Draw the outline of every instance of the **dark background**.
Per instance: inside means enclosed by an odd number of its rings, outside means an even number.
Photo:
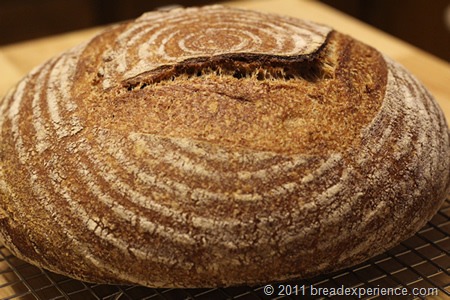
[[[39,37],[106,24],[137,17],[144,12],[160,7],[178,4],[184,6],[203,5],[215,3],[219,1],[195,0],[171,0],[162,1],[140,0],[0,0],[0,45],[8,44]],[[446,26],[445,17],[445,12],[450,9],[450,0],[325,0],[321,1],[366,22],[425,50],[445,60],[450,62],[450,24]]]

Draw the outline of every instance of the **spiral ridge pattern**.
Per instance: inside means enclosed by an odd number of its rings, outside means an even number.
[[[116,27],[34,69],[0,101],[0,241],[22,259],[57,272],[87,281],[140,284],[157,287],[194,287],[248,284],[313,275],[338,269],[357,263],[394,245],[420,228],[439,207],[448,192],[450,162],[448,129],[441,110],[426,89],[401,66],[368,47],[337,33],[331,35],[328,27],[288,18],[215,6],[162,13],[149,13],[133,22]],[[162,66],[179,65],[191,59],[229,55],[228,59],[244,59],[246,53],[260,59],[287,57],[302,65],[305,56],[328,64],[332,76],[309,81],[304,78],[265,80],[211,74],[150,85],[140,90],[126,90],[120,83],[127,78],[154,72]]]
[[[172,65],[192,58],[217,56],[230,53],[275,54],[279,56],[296,56],[313,54],[323,43],[331,28],[301,20],[272,15],[263,15],[259,13],[240,10],[233,10],[225,13],[220,6],[211,6],[206,9],[197,8],[179,9],[168,12],[151,13],[145,14],[120,34],[117,38],[115,47],[104,56],[107,61],[111,57],[117,57],[111,64],[107,71],[107,78],[115,78],[119,76],[123,80],[157,68],[163,65]],[[123,55],[114,55],[118,53]]]

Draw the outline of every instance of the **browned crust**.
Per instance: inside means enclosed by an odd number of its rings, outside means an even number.
[[[338,151],[358,142],[360,129],[374,117],[381,104],[387,77],[387,69],[381,55],[375,50],[334,31],[325,45],[312,54],[289,57],[254,54],[230,54],[207,58],[203,57],[184,61],[174,65],[159,67],[127,80],[105,93],[98,82],[98,91],[87,98],[88,104],[99,98],[98,109],[105,113],[90,114],[90,123],[106,128],[122,129],[128,131],[175,137],[185,137],[219,144],[225,147],[243,147],[263,151],[286,153],[321,154]]]
[[[420,228],[436,211],[449,191],[450,146],[447,126],[441,111],[429,93],[405,70],[373,49],[345,35],[311,23],[256,13],[208,6],[202,9],[181,10],[167,14],[149,14],[138,20],[111,28],[88,43],[56,57],[30,73],[0,103],[0,240],[20,258],[57,272],[88,281],[115,283],[131,283],[157,287],[203,287],[249,284],[311,276],[356,264],[394,245]],[[261,24],[289,25],[307,30],[306,44],[288,42],[279,54],[260,48],[254,52],[206,53],[196,56],[175,51],[181,58],[162,57],[160,61],[150,61],[148,69],[135,58],[141,54],[155,55],[146,48],[121,46],[148,38],[145,34],[155,19],[170,23],[171,16],[210,15],[208,26],[214,27],[214,16],[219,13],[231,17],[242,14],[259,20]],[[299,48],[300,53],[294,56],[288,51]],[[126,64],[134,71],[120,70]],[[277,42],[263,44],[271,49]]]

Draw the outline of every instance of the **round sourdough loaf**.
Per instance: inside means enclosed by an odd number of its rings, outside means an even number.
[[[19,258],[47,269],[86,281],[113,283],[129,283],[157,287],[209,287],[259,283],[311,276],[357,264],[397,244],[421,228],[439,208],[449,190],[450,153],[448,128],[440,108],[422,85],[403,68],[374,49],[328,27],[297,19],[217,6],[148,13],[134,21],[111,27],[91,40],[52,59],[30,72],[0,103],[0,240]]]

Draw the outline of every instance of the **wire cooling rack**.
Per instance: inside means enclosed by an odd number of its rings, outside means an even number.
[[[239,287],[212,289],[156,289],[133,286],[117,286],[93,284],[78,281],[37,268],[16,258],[4,247],[0,245],[0,299],[75,299],[130,300],[134,299],[171,300],[206,300],[210,299],[225,300],[237,299],[241,300],[282,299],[331,299],[335,293],[338,299],[450,299],[450,200],[447,200],[434,218],[414,236],[392,249],[358,266],[325,276],[321,276],[308,280],[301,280],[254,287]],[[398,295],[400,293],[404,296],[385,296],[388,295]]]

